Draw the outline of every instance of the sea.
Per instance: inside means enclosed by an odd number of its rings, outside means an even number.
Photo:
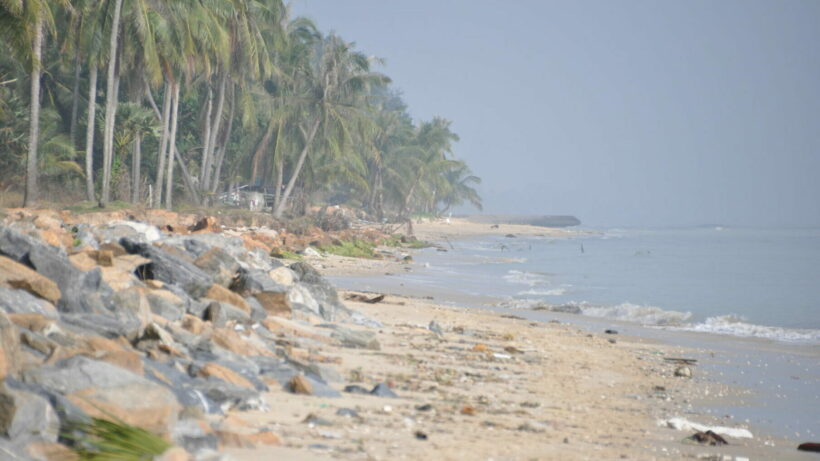
[[[716,350],[702,360],[702,367],[713,379],[750,390],[748,401],[724,406],[714,405],[707,411],[731,413],[739,422],[765,427],[766,432],[797,439],[808,436],[820,437],[820,238],[820,229],[771,229],[707,226],[686,228],[581,228],[570,237],[524,236],[488,236],[441,242],[439,246],[415,252],[412,270],[370,278],[336,277],[333,282],[345,288],[434,297],[437,302],[514,311],[525,317],[546,320],[559,318],[593,330],[611,328],[684,346]]]

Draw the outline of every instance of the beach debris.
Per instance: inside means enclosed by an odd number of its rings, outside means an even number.
[[[433,409],[433,407],[432,405],[428,403],[428,404],[419,405],[415,406],[416,411],[420,411],[424,412],[429,411]]]
[[[609,337],[608,342],[612,344],[616,344],[617,342],[614,338],[610,338]]]
[[[656,421],[659,426],[666,427],[677,430],[703,432],[709,431],[724,436],[735,438],[745,438],[752,439],[753,435],[749,430],[741,428],[735,428],[720,426],[708,426],[687,420],[679,417]]]
[[[370,394],[370,391],[359,385],[350,385],[346,386],[343,390],[343,392],[349,393],[366,395]]]
[[[723,445],[727,445],[728,443],[723,437],[710,430],[703,432],[697,432],[688,438],[692,440],[701,444],[707,444],[713,446]]]
[[[536,421],[528,421],[518,426],[517,429],[518,431],[534,433],[542,433],[546,431],[547,425],[543,423]]]
[[[797,449],[801,451],[818,452],[820,452],[820,443],[812,442],[806,442],[808,443],[803,443],[798,446]]]
[[[479,343],[473,346],[472,350],[475,352],[486,352],[490,349],[485,344]]]
[[[520,404],[521,407],[528,408],[536,408],[540,406],[540,402],[526,401]]]
[[[378,296],[369,297],[365,295],[354,293],[350,293],[345,296],[346,300],[371,304],[375,304],[380,302],[385,299],[386,295],[382,294],[376,295]]]
[[[460,410],[460,414],[470,416],[475,416],[476,412],[475,408],[471,406],[465,406]]]
[[[379,383],[369,392],[371,395],[380,396],[378,397],[398,398],[398,395],[391,389],[387,383]]]
[[[443,330],[439,324],[434,320],[431,320],[431,321],[428,326],[428,330],[429,330],[439,336],[443,336]]]
[[[320,417],[312,413],[310,413],[304,418],[303,423],[307,424],[311,427],[320,426],[332,426],[333,424],[332,422],[326,419]]]
[[[676,368],[673,374],[677,377],[691,378],[693,374],[691,368],[687,366],[681,366],[677,368]]]
[[[605,334],[616,335],[618,334],[618,331],[613,329],[606,329],[604,332]]]
[[[303,255],[313,257],[321,257],[321,254],[317,251],[311,247],[306,247],[302,252]]]
[[[425,433],[419,430],[417,431],[415,431],[414,435],[416,439],[421,440],[428,440],[428,435]]]
[[[516,238],[516,235],[512,234],[506,234],[505,237],[508,238]]]
[[[507,352],[511,354],[522,354],[525,352],[512,346],[507,346],[503,349]]]
[[[358,348],[376,350],[380,350],[380,346],[379,341],[375,338],[375,332],[363,330],[354,330],[336,326],[334,331],[331,333],[331,337],[340,340],[343,346],[353,348]]]
[[[671,357],[664,358],[664,361],[671,362],[681,365],[696,365],[697,363],[697,359],[683,358],[672,357]]]
[[[498,224],[494,224],[489,227],[492,229],[498,229],[499,227],[499,225]]]
[[[349,418],[360,418],[360,415],[355,410],[348,408],[341,408],[337,410],[336,414],[337,416],[341,416]]]

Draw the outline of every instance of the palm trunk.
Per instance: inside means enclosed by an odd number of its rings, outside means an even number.
[[[213,92],[210,85],[210,80],[208,83],[208,91],[207,106],[203,137],[203,144],[200,165],[200,173],[198,178],[198,182],[201,187],[204,182],[206,169],[207,158],[210,149],[209,144],[211,139],[212,123],[211,119],[213,110]]]
[[[168,154],[170,115],[172,94],[172,84],[166,84],[165,93],[163,97],[162,115],[160,116],[160,120],[162,127],[159,149],[157,154],[158,162],[155,188],[156,192],[154,200],[153,207],[160,207],[162,202],[162,195],[164,175],[165,175],[166,161]]]
[[[278,207],[281,200],[281,196],[283,180],[284,160],[284,153],[279,148],[282,132],[283,123],[280,119],[278,130],[277,128],[277,137],[274,149],[276,176],[274,199],[274,203],[273,208],[275,209]]]
[[[77,123],[79,104],[80,83],[81,71],[82,67],[80,57],[79,46],[75,52],[75,57],[74,62],[75,68],[72,97],[72,104],[70,124],[70,139],[72,147],[76,149],[76,139]]]
[[[167,162],[168,170],[166,180],[166,209],[172,209],[173,203],[173,180],[174,162],[172,156],[176,156],[176,150],[175,146],[178,121],[178,113],[180,90],[180,83],[176,81],[173,85],[173,105],[171,119],[170,121],[171,125],[170,140],[169,138],[170,147],[168,163]]]
[[[131,202],[137,204],[140,200],[140,184],[141,146],[141,133],[135,133],[134,146],[132,157],[132,193]]]
[[[88,97],[87,120],[85,155],[86,189],[86,196],[88,201],[94,201],[95,197],[93,171],[93,153],[96,113],[96,89],[97,85],[98,69],[96,65],[90,63],[89,76],[89,88]]]
[[[115,0],[115,4],[111,30],[107,79],[105,126],[103,154],[103,161],[104,165],[101,204],[106,205],[110,200],[110,193],[111,171],[113,160],[113,135],[117,105],[117,98],[115,81],[116,79],[116,66],[118,43],[118,35],[121,9],[123,0]]]
[[[217,157],[213,176],[211,182],[211,194],[214,194],[217,190],[219,186],[222,167],[226,153],[227,147],[231,137],[232,132],[233,120],[235,113],[235,92],[232,87],[232,95],[234,95],[231,99],[228,122],[222,144],[220,147]]]
[[[24,201],[24,206],[31,206],[37,200],[38,190],[37,182],[38,170],[38,150],[39,128],[40,94],[41,61],[43,37],[43,19],[41,14],[36,17],[35,32],[32,49],[32,63],[30,97],[30,126],[28,152],[26,174],[26,185]]]
[[[278,219],[282,216],[288,199],[294,187],[302,167],[307,156],[318,129],[321,119],[318,115],[305,142],[304,148],[300,154],[296,165],[283,194],[280,202],[276,207],[273,216]]]
[[[251,183],[254,185],[258,176],[259,163],[264,152],[266,151],[272,137],[274,126],[273,120],[270,120],[267,130],[258,144],[254,154],[252,162]]]
[[[210,138],[208,145],[208,152],[204,159],[204,172],[203,179],[201,186],[204,194],[207,194],[210,189],[210,184],[212,173],[212,169],[217,138],[221,128],[222,116],[224,108],[225,95],[228,73],[223,71],[220,81],[220,85],[217,100],[217,106],[214,120],[212,124]]]

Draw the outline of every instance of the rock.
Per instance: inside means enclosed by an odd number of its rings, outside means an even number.
[[[288,266],[297,274],[299,283],[305,286],[312,296],[318,302],[320,316],[326,320],[331,321],[341,320],[350,316],[350,312],[340,301],[337,293],[334,287],[325,279],[311,266],[302,262],[298,262]]]
[[[38,441],[56,442],[60,427],[60,423],[58,417],[47,400],[40,396],[32,393],[9,389],[0,384],[0,434],[13,440]]]
[[[341,416],[349,418],[360,418],[360,416],[355,410],[348,408],[341,408],[337,410],[336,414],[337,416]]]
[[[374,332],[368,331],[357,331],[337,326],[331,334],[331,337],[340,340],[343,346],[353,348],[359,348],[375,350],[380,350],[380,345]]]
[[[417,406],[414,408],[418,411],[422,411],[424,412],[432,410],[433,408],[431,404],[424,404],[422,405]]]
[[[605,334],[617,335],[619,331],[611,329],[606,329],[605,332]]]
[[[290,269],[286,267],[279,267],[269,271],[268,274],[269,278],[270,278],[277,283],[283,286],[289,287],[293,285],[297,279],[297,275]]]
[[[250,388],[253,389],[254,385],[250,382],[238,374],[227,368],[214,363],[208,363],[196,370],[196,375],[206,378],[215,378],[240,387]]]
[[[184,447],[177,446],[172,446],[160,455],[153,458],[153,461],[187,461],[191,458],[189,454]]]
[[[207,449],[214,450],[218,449],[218,438],[210,429],[206,430],[207,425],[201,424],[197,421],[193,419],[183,419],[176,423],[171,432],[171,439],[177,444],[183,447],[191,453],[195,454]]]
[[[0,284],[9,288],[19,289],[24,290],[45,300],[55,303],[62,297],[61,292],[56,283],[24,265],[4,256],[0,256]]]
[[[724,445],[729,443],[721,436],[710,430],[704,432],[697,432],[688,438],[699,443],[713,446]]]
[[[332,422],[326,419],[320,417],[312,413],[309,413],[302,422],[309,425],[310,427],[319,426],[332,426],[333,424]]]
[[[313,297],[309,290],[304,285],[296,284],[289,288],[287,298],[289,303],[294,311],[302,312],[311,315],[321,316],[321,309],[319,303]]]
[[[80,356],[75,356],[51,366],[47,366],[25,371],[22,382],[40,386],[47,390],[64,395],[73,404],[89,415],[108,419],[118,418],[129,424],[160,433],[168,432],[175,422],[180,408],[173,393],[164,387],[126,370],[107,363]]]
[[[287,317],[291,316],[291,306],[288,295],[289,288],[279,284],[271,279],[266,272],[258,270],[253,270],[247,271],[241,270],[230,288],[243,296],[251,296],[256,299],[268,315],[274,315]]]
[[[398,398],[398,395],[385,383],[380,383],[375,386],[370,392],[371,395],[382,397],[393,398]]]
[[[300,375],[297,375],[292,378],[288,384],[289,390],[294,393],[299,394],[311,395],[313,391],[312,387],[309,381]]]
[[[3,312],[0,312],[0,380],[9,375],[16,376],[22,367],[23,361],[20,352],[19,335],[16,327]]]
[[[33,295],[27,291],[0,286],[0,310],[10,314],[38,314],[46,317],[57,318],[58,314],[53,304],[39,297]]]
[[[209,380],[204,382],[194,382],[194,388],[212,402],[216,403],[223,412],[233,409],[244,411],[265,409],[267,406],[262,399],[256,390],[238,386],[222,381]]]
[[[82,334],[86,334],[90,333],[109,338],[116,338],[122,336],[131,339],[135,339],[139,334],[141,327],[141,322],[135,316],[125,320],[108,315],[77,313],[62,313],[59,318],[64,326],[73,331]]]
[[[127,320],[137,319],[140,323],[140,327],[144,327],[151,323],[153,319],[150,304],[146,296],[146,289],[136,286],[115,292],[111,298],[111,300],[115,306],[113,310],[115,316]]]
[[[205,295],[207,297],[214,300],[230,304],[242,310],[247,313],[251,313],[251,308],[245,300],[239,295],[218,284],[213,284],[208,290]]]
[[[146,296],[151,312],[164,318],[170,321],[176,321],[181,319],[185,313],[185,304],[184,300],[169,290],[161,289],[146,291]]]
[[[34,442],[27,445],[26,450],[26,454],[37,460],[58,461],[80,461],[80,459],[76,452],[64,444],[53,442]]]
[[[137,273],[140,279],[152,279],[179,286],[187,293],[196,298],[203,296],[213,283],[212,277],[189,261],[172,255],[166,251],[149,244],[139,243],[129,239],[122,239],[120,243],[131,254],[137,254],[152,261],[137,268]]]
[[[214,247],[197,256],[194,264],[212,277],[216,283],[224,287],[229,287],[240,268],[240,265],[236,258],[232,256],[220,248]],[[190,240],[186,242],[197,242],[194,240]]]
[[[212,322],[215,327],[224,327],[227,322],[232,320],[244,324],[250,323],[250,316],[245,312],[236,307],[226,303],[221,303],[217,301],[211,301],[207,306],[202,319]]]
[[[441,327],[435,320],[431,320],[431,321],[428,326],[428,329],[435,334],[439,336],[443,336],[443,331]]]
[[[538,433],[542,433],[546,431],[547,425],[537,421],[528,421],[518,426],[517,430],[525,432]]]
[[[370,395],[371,390],[370,392],[365,388],[359,385],[349,385],[345,387],[343,391],[347,393],[359,394],[364,395]]]
[[[303,255],[310,257],[322,257],[322,255],[317,251],[311,247],[306,247],[302,252]]]
[[[117,242],[124,238],[134,241],[145,243],[151,243],[159,240],[162,236],[158,228],[149,224],[133,221],[128,221],[117,220],[109,222],[107,226],[96,228],[97,238],[102,242]]]
[[[428,440],[428,435],[422,431],[418,430],[414,433],[415,438],[419,440]]]
[[[676,368],[674,372],[675,377],[680,377],[691,378],[693,374],[691,368],[687,366],[681,366],[677,368]]]
[[[197,221],[196,223],[190,226],[188,230],[193,233],[215,232],[219,232],[221,229],[216,218],[212,216],[205,216]]]

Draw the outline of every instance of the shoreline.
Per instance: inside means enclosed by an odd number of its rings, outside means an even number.
[[[704,369],[708,369],[704,376],[697,376],[690,382],[706,387],[704,392],[696,392],[686,399],[688,408],[681,408],[681,413],[694,413],[693,419],[701,418],[701,423],[706,421],[721,422],[731,425],[737,422],[712,416],[713,410],[727,409],[737,409],[741,406],[750,406],[749,399],[753,400],[749,389],[740,384],[726,385],[720,365],[705,364]],[[663,336],[667,330],[655,330],[652,334],[646,335],[648,328],[627,322],[615,322],[609,319],[598,319],[577,315],[550,313],[552,318],[561,317],[562,321],[589,331],[589,324],[615,324],[639,338],[639,342],[652,342],[671,348],[679,347],[681,351],[690,351],[701,357],[715,357],[715,353],[721,354],[726,352],[727,348],[705,349],[698,349],[701,339],[705,339],[707,343],[723,342],[728,345],[738,342],[751,341],[763,346],[769,341],[754,338],[724,337],[718,334],[681,331],[672,331],[672,336],[690,338],[685,342],[693,347],[682,348],[680,339],[675,341]],[[772,453],[768,452],[772,447],[785,448],[783,452],[777,454],[777,458],[798,459],[805,455],[796,451],[796,445],[806,440],[795,439],[793,434],[789,437],[774,435],[764,427],[754,426],[755,438],[745,447],[753,451],[745,453],[759,456],[768,451],[765,456],[771,457]],[[445,235],[447,239],[458,239],[457,226],[438,223],[429,225],[425,230],[422,225],[418,225],[417,235],[422,234],[427,238]],[[446,298],[446,293],[439,289],[436,293],[436,303],[447,303],[438,307],[444,309],[456,309],[469,316],[473,311],[487,311],[487,308],[474,306],[466,309],[457,306],[465,303]],[[487,230],[488,226],[471,224],[471,228],[462,238],[498,235],[505,235],[513,225],[499,226],[502,228]],[[555,232],[546,232],[542,229],[518,229],[518,235],[548,235],[552,237],[569,237],[583,233],[583,231],[569,231],[565,229],[559,229]],[[520,316],[526,311],[496,307],[490,310],[501,316]],[[383,275],[383,270],[369,273],[346,274],[347,278],[365,281],[370,277],[377,277]],[[409,285],[404,290],[420,291],[419,295],[426,296],[431,292],[423,287],[413,287]],[[773,342],[774,349],[790,349],[790,345]],[[709,391],[708,386],[722,387],[717,391]],[[339,276],[338,271],[326,274],[332,277]],[[659,447],[670,441],[657,440]],[[545,317],[540,322],[550,322]],[[352,288],[348,282],[346,288]]]

